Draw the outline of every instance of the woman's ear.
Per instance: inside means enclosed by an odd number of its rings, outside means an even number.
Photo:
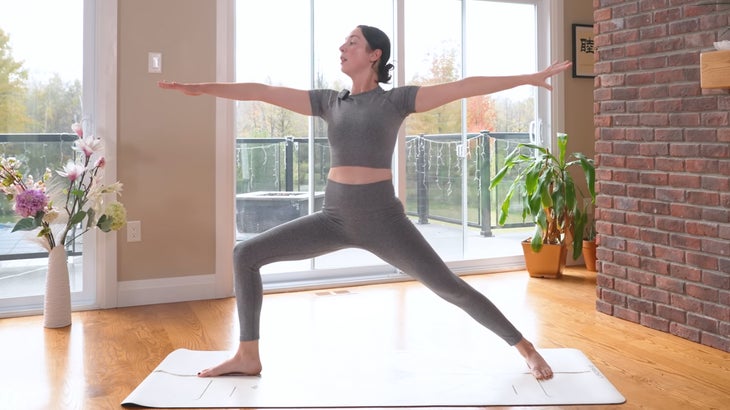
[[[372,51],[370,55],[370,59],[371,63],[375,63],[376,62],[381,58],[382,54],[382,50],[381,49],[377,49],[373,51]]]

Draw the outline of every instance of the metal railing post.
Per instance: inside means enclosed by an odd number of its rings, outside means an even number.
[[[489,141],[489,136],[487,131],[482,131],[479,141],[482,147],[482,154],[479,159],[480,185],[480,200],[481,222],[481,230],[480,234],[485,237],[489,237],[493,236],[491,228],[491,193],[489,187],[491,176],[491,151]]]
[[[286,137],[285,158],[285,191],[289,192],[293,192],[293,175],[294,171],[293,166],[293,157],[294,141],[292,137]]]
[[[428,224],[429,205],[428,192],[428,182],[427,178],[428,164],[428,148],[423,133],[416,138],[416,173],[417,195],[417,204],[418,224]]]

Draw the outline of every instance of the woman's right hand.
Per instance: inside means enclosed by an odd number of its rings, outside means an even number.
[[[187,95],[196,96],[203,94],[199,89],[199,84],[179,83],[172,81],[173,82],[163,81],[159,81],[157,86],[163,89],[178,90],[182,92]]]

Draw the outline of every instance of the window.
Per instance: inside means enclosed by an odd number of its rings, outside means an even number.
[[[420,0],[381,0],[370,2],[334,0],[276,0],[264,2],[237,0],[237,81],[255,81],[298,88],[348,88],[351,80],[339,71],[339,47],[347,34],[359,24],[376,25],[389,35],[393,44],[392,60],[404,75],[394,75],[394,85],[434,83],[458,79],[466,75],[503,75],[537,70],[539,42],[549,38],[536,33],[547,31],[537,17],[545,1],[432,0],[425,8]],[[445,260],[453,262],[514,256],[514,265],[523,263],[519,243],[530,229],[508,231],[498,240],[492,237],[491,225],[496,223],[496,206],[490,210],[484,206],[485,187],[479,180],[496,164],[483,161],[485,143],[506,152],[512,139],[539,137],[540,118],[545,118],[535,87],[523,87],[487,97],[455,102],[425,114],[413,115],[406,121],[405,154],[398,157],[397,169],[405,168],[405,175],[397,175],[397,184],[404,186],[407,212]],[[244,241],[271,227],[319,209],[329,165],[325,126],[319,118],[307,118],[259,102],[238,103],[236,141],[236,224],[238,241]],[[263,266],[264,284],[285,281],[300,274],[314,281],[338,281],[350,271],[390,275],[397,274],[382,261],[365,251],[348,249],[310,260],[279,263]],[[418,168],[427,169],[428,191],[419,191]],[[508,141],[495,141],[494,133]],[[396,50],[404,50],[399,62]],[[493,136],[482,137],[485,129]]]
[[[0,154],[16,157],[25,164],[25,172],[38,178],[46,168],[57,169],[73,155],[71,147],[75,135],[70,135],[72,122],[85,122],[82,106],[82,89],[84,54],[84,0],[40,0],[32,2],[19,2],[11,0],[0,0],[0,114]],[[30,240],[25,232],[10,233],[17,218],[6,198],[0,198],[0,311],[15,310],[18,306],[31,307],[40,305],[43,292],[47,258],[44,250]],[[94,291],[89,274],[83,274],[82,254],[83,244],[78,241],[69,248],[71,284],[75,299],[86,298]]]

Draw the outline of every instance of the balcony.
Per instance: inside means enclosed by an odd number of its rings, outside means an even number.
[[[508,184],[495,191],[488,191],[489,180],[496,167],[517,143],[529,140],[526,133],[485,133],[469,134],[466,148],[462,148],[460,135],[452,134],[407,136],[406,141],[406,210],[420,230],[446,260],[477,259],[512,256],[520,252],[519,241],[528,235],[522,221],[508,221],[507,230],[499,228],[499,235],[495,235],[496,210]],[[244,240],[270,227],[307,213],[309,209],[309,140],[305,138],[236,139],[236,193],[237,211],[234,222],[238,240]],[[17,218],[6,198],[0,198],[0,287],[0,298],[42,292],[46,253],[40,246],[26,240],[23,233],[10,233]],[[72,143],[77,138],[75,134],[0,134],[0,153],[21,158],[29,167],[28,172],[38,176],[47,168],[56,169],[73,157]],[[314,173],[315,210],[320,208],[329,165],[329,149],[326,139],[315,139],[313,166]],[[467,243],[462,246],[461,208],[461,180],[463,172],[467,172]],[[80,256],[83,249],[81,241],[77,241],[69,251],[72,258],[72,282],[81,280]],[[339,254],[324,262],[321,266],[348,266],[348,254]],[[467,157],[467,168],[462,169],[459,153]]]

